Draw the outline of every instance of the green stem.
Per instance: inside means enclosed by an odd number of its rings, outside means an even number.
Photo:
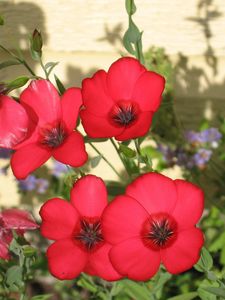
[[[141,155],[141,151],[140,146],[138,140],[139,139],[135,139],[134,141],[136,150],[138,155],[139,158]],[[140,170],[140,161],[138,158],[138,167]]]
[[[90,146],[97,152],[95,153],[98,153],[102,158],[111,168],[116,174],[120,179],[123,179],[119,173],[115,168],[102,153],[90,142],[89,141]]]
[[[37,76],[27,63],[25,60],[19,60],[27,69],[32,75],[32,76],[37,77]]]
[[[20,58],[17,56],[12,52],[4,47],[5,46],[0,45],[0,48],[15,59],[26,67],[27,69],[32,75],[33,76],[37,77],[33,70],[31,68],[25,60]]]
[[[42,59],[41,60],[41,57],[39,61],[42,68],[45,74],[47,81],[49,78],[49,76],[44,66]]]
[[[131,176],[129,170],[126,164],[126,163],[121,155],[121,153],[120,153],[118,148],[114,140],[112,139],[114,138],[110,138],[110,140],[118,155],[124,167],[127,172],[127,173],[129,176],[130,178]]]

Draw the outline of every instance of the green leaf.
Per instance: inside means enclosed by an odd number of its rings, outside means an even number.
[[[97,167],[100,162],[102,158],[102,157],[103,156],[99,155],[95,157],[93,157],[90,161],[91,167],[93,168]]]
[[[130,19],[129,23],[128,34],[127,32],[127,37],[130,43],[134,43],[134,44],[138,42],[141,38],[142,37],[142,33],[140,32],[138,28],[135,24],[132,19]]]
[[[26,245],[22,247],[24,256],[27,257],[31,257],[35,255],[36,253],[36,249],[28,245]]]
[[[30,78],[25,76],[21,76],[23,77],[19,77],[12,81],[8,83],[7,82],[7,87],[9,91],[11,91],[18,88],[22,87],[27,83]]]
[[[197,264],[194,266],[197,271],[202,272],[207,272],[212,268],[213,264],[213,260],[210,253],[208,251],[204,246],[202,249],[201,256]]]
[[[223,234],[220,234],[218,238],[213,242],[211,244],[209,248],[210,251],[215,252],[219,250],[224,248],[225,246],[225,232],[221,233]]]
[[[120,285],[122,285],[123,289],[124,292],[128,295],[134,299],[140,300],[138,299],[145,300],[151,300],[151,293],[148,289],[146,285],[142,283],[137,283],[133,281],[127,280],[126,279],[124,280],[119,282]]]
[[[23,286],[22,270],[23,271],[21,267],[19,266],[13,266],[9,268],[6,273],[6,283],[10,290],[14,291],[15,290],[19,290],[17,289]]]
[[[126,0],[125,4],[127,13],[129,14],[127,15],[133,15],[136,11],[136,7],[134,1],[135,0]]]
[[[31,55],[32,59],[36,61],[40,61],[41,56],[40,55],[40,54],[32,49],[30,49],[31,53]]]
[[[112,196],[116,196],[122,194],[126,193],[125,192],[125,186],[122,186],[121,183],[120,183],[116,181],[106,181],[107,191],[108,189],[108,194]]]
[[[96,293],[98,290],[97,286],[92,282],[92,278],[91,277],[89,278],[83,275],[82,275],[78,281],[77,280],[77,285],[83,287],[93,293]]]
[[[56,84],[61,95],[66,91],[64,90],[66,90],[64,86],[58,77],[54,74],[54,79],[55,77]]]
[[[221,264],[225,265],[225,247],[224,247],[221,252],[220,259]]]
[[[48,62],[44,67],[47,72],[48,76],[49,76],[52,71],[55,67],[56,66],[57,66],[59,62]]]
[[[4,25],[4,20],[3,16],[0,15],[0,26]]]
[[[205,290],[213,294],[214,295],[221,297],[224,299],[225,299],[225,290],[224,288],[210,287],[206,287]]]
[[[0,64],[0,69],[7,68],[7,67],[21,64],[21,63],[15,60],[9,60],[7,61],[6,61]]]
[[[91,138],[87,136],[84,137],[84,142],[87,143],[93,143],[91,142],[96,143],[108,141],[108,138]]]
[[[46,300],[50,299],[50,297],[54,296],[51,294],[46,294],[44,295],[38,295],[31,298],[30,300]]]
[[[177,296],[166,299],[168,300],[190,300],[195,299],[198,295],[198,293],[196,292],[191,292]]]
[[[123,144],[120,144],[119,149],[120,152],[124,154],[127,158],[134,158],[136,155],[136,151],[135,151],[127,146]]]

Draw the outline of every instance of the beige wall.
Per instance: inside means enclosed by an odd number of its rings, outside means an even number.
[[[214,118],[217,114],[225,112],[225,0],[135,0],[138,10],[134,18],[140,29],[144,30],[143,41],[145,51],[152,45],[165,48],[176,69],[175,76],[175,107],[181,120],[187,128],[195,128],[203,116]],[[125,12],[123,0],[29,0],[0,0],[0,13],[5,17],[5,26],[0,27],[0,43],[14,50],[19,44],[23,49],[27,49],[27,36],[36,27],[41,29],[45,41],[44,52],[44,61],[59,61],[60,63],[55,69],[57,74],[67,86],[80,85],[82,78],[89,76],[98,68],[108,68],[112,62],[120,56],[120,52],[124,51],[121,44],[121,39],[127,27],[127,17]],[[6,178],[0,176],[0,204],[6,204],[6,199],[14,199],[16,192],[13,176]],[[0,82],[27,73],[22,67],[0,70]],[[104,179],[116,179],[103,161],[96,171],[96,175],[102,175]],[[119,161],[109,144],[104,144],[103,149],[120,169]],[[29,61],[36,72],[40,74],[40,69],[35,62]],[[0,62],[7,58],[0,51]],[[25,51],[25,57],[29,60],[29,53]],[[8,201],[8,206],[12,202]]]

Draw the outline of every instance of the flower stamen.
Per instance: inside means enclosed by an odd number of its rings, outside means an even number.
[[[61,145],[66,137],[66,134],[63,126],[61,125],[63,124],[58,124],[57,126],[43,129],[42,132],[42,138],[41,143],[51,148],[55,148]]]
[[[88,250],[92,250],[104,240],[103,238],[100,221],[88,221],[84,219],[83,218],[80,222],[80,230],[78,234],[76,234],[75,239],[81,242],[86,249]]]
[[[114,106],[110,113],[110,118],[113,124],[118,126],[121,127],[126,127],[131,125],[137,120],[138,114],[138,108],[136,104],[128,101],[120,101]]]
[[[145,244],[146,245],[151,248],[155,250],[161,249],[162,248],[166,248],[173,243],[176,238],[176,231],[177,225],[174,219],[170,216],[166,214],[156,214],[158,215],[153,215],[151,219],[149,219],[144,223],[144,227],[142,233],[142,237]]]

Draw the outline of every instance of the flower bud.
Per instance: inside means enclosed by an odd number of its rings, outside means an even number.
[[[39,31],[36,29],[35,29],[32,35],[31,42],[31,49],[34,51],[38,52],[40,55],[42,48],[43,43],[42,41],[42,37],[40,31]]]

